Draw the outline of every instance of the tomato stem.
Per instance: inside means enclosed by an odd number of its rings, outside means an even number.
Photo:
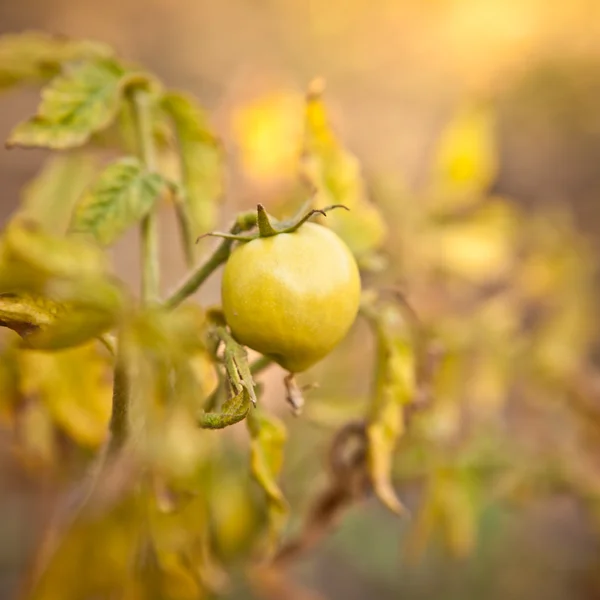
[[[217,247],[212,255],[200,266],[195,270],[190,273],[170,297],[164,303],[165,308],[171,309],[177,306],[196,291],[216,269],[228,259],[233,243],[237,235],[243,231],[247,231],[256,225],[256,213],[252,211],[239,214],[230,230],[230,234]]]
[[[262,204],[257,204],[257,223],[260,237],[271,237],[278,234],[279,232],[272,224],[268,214],[267,213]]]

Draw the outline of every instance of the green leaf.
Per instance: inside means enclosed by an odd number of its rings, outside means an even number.
[[[170,183],[159,174],[147,172],[137,159],[124,158],[108,166],[77,207],[71,227],[72,232],[91,234],[101,245],[110,245],[131,226],[138,222],[149,213],[159,198],[169,190]]]
[[[207,118],[203,110],[192,96],[176,92],[169,92],[163,98],[162,104],[165,111],[172,119],[180,148],[187,209],[192,222],[192,232],[194,237],[213,229],[216,223],[216,204],[223,193],[224,168],[223,163],[223,151],[219,141],[210,130]]]
[[[284,447],[287,436],[285,425],[275,416],[266,414],[262,410],[258,409],[248,413],[247,422],[251,440],[250,444],[251,458],[251,472],[253,477],[265,492],[267,499],[270,524],[269,546],[268,550],[273,551],[277,542],[286,520],[288,512],[288,504],[276,480],[282,468]]]
[[[84,40],[73,40],[63,36],[56,36],[41,32],[32,31],[23,33],[3,35],[0,39],[0,90],[21,83],[28,83],[42,81],[57,75],[63,62],[95,57],[109,57],[114,53],[108,46],[96,42]]]
[[[221,429],[235,424],[243,420],[247,416],[251,406],[249,394],[245,388],[243,390],[225,402],[222,407],[220,413],[210,412],[204,412],[199,415],[199,423],[200,427],[210,429]]]
[[[330,126],[326,109],[321,97],[322,91],[314,85],[309,93],[306,106],[302,169],[304,177],[316,191],[313,207],[320,208],[334,204],[342,204],[351,210],[331,212],[321,222],[335,231],[343,239],[358,258],[366,257],[381,247],[387,233],[387,228],[384,220],[377,207],[369,200],[358,159],[341,145]]]
[[[47,161],[35,179],[29,183],[23,191],[22,198],[21,212],[43,226],[44,230],[56,234],[64,234],[68,228],[76,202],[93,178],[98,168],[97,161],[90,156],[80,153],[66,153],[53,156]]]
[[[117,116],[125,90],[132,85],[148,84],[150,80],[144,73],[126,69],[113,59],[99,59],[91,61],[66,65],[61,75],[55,78],[42,92],[42,99],[35,116],[17,126],[11,134],[7,142],[7,147],[17,146],[63,149],[73,148],[85,144],[93,134],[102,130],[109,126]]]

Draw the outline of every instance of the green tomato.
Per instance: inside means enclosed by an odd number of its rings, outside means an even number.
[[[333,231],[314,223],[306,223],[294,232],[259,238],[240,244],[232,253],[225,267],[222,283],[222,303],[225,316],[235,338],[241,343],[271,358],[290,372],[302,372],[324,358],[347,334],[357,315],[361,291],[360,275],[356,261],[347,246]]]

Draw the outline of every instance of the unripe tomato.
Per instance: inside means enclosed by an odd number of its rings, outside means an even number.
[[[355,259],[346,245],[335,233],[323,226],[313,223],[306,223],[294,232],[259,238],[240,244],[232,253],[225,267],[222,283],[222,303],[225,316],[235,338],[241,343],[271,358],[290,372],[302,372],[326,356],[345,336],[356,318],[359,306],[361,288],[359,271]]]

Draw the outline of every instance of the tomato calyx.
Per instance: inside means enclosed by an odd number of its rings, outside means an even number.
[[[330,211],[339,208],[349,211],[348,207],[342,204],[336,204],[327,206],[321,209],[311,209],[309,205],[313,202],[309,200],[299,211],[296,215],[289,220],[283,221],[278,221],[268,214],[262,204],[257,204],[256,217],[256,221],[257,231],[246,235],[242,235],[236,232],[209,232],[200,237],[219,237],[224,239],[233,241],[246,242],[261,238],[271,237],[285,233],[292,233],[315,215],[318,214],[324,216]]]

